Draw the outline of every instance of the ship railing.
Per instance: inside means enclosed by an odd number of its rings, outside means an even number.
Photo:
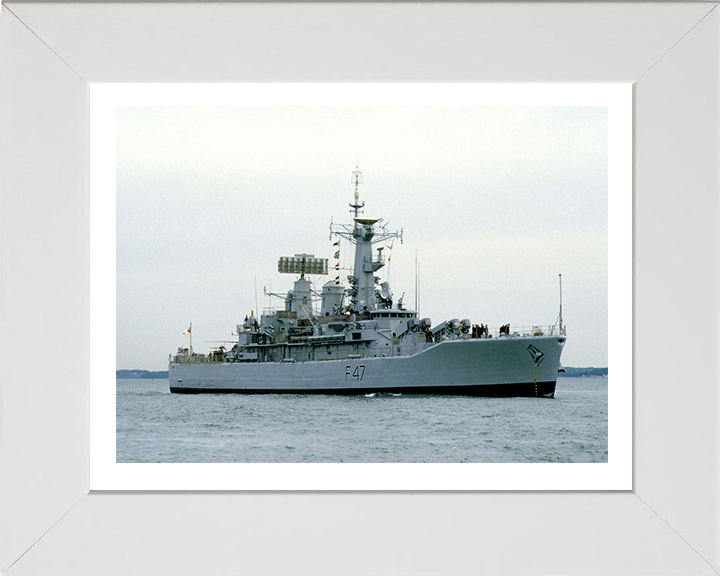
[[[555,335],[560,335],[561,333],[557,325],[542,325],[520,326],[516,326],[510,325],[507,334],[500,334],[500,328],[493,330],[495,337],[506,336],[532,336]]]
[[[284,306],[279,307],[266,307],[262,309],[262,315],[275,315],[279,318],[284,318],[295,319],[299,318],[297,311],[290,311],[286,310]],[[316,318],[320,316],[320,310],[313,307],[312,313],[312,317]],[[306,315],[305,317],[300,317],[300,319],[308,319]]]
[[[521,336],[525,337],[530,336],[565,335],[565,327],[560,328],[556,325],[541,325],[519,326],[509,325],[508,329],[498,328],[487,329],[487,335],[481,335],[480,338],[489,338],[487,337],[497,338],[516,337]],[[472,332],[468,332],[468,337],[472,337]]]
[[[174,356],[174,362],[182,364],[210,364],[223,363],[225,360],[223,354],[214,354],[206,354],[178,355]]]
[[[282,316],[282,313],[286,311],[284,306],[275,306],[271,307],[264,307],[262,310],[262,314],[265,315],[271,315],[275,314],[279,312],[281,313],[280,316]]]

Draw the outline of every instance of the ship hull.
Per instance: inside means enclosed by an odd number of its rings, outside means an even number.
[[[274,393],[355,395],[377,393],[410,394],[444,394],[448,395],[550,397],[554,395],[560,356],[565,340],[564,336],[532,336],[488,339],[465,339],[444,341],[411,356],[374,357],[302,362],[288,362],[189,364],[172,362],[169,367],[170,391],[176,393],[227,393],[260,394]]]

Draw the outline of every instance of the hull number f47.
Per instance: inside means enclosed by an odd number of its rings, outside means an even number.
[[[353,366],[347,365],[345,367],[346,383],[351,377],[362,382],[365,370],[365,365],[356,365],[353,370]]]

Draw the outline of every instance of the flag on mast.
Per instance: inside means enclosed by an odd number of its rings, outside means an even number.
[[[185,334],[189,335],[190,339],[190,343],[189,348],[191,354],[193,354],[192,339],[192,323],[190,323],[190,325],[188,329],[182,334],[186,335]]]

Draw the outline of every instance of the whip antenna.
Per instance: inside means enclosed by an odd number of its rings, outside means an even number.
[[[561,335],[563,332],[562,308],[562,276],[563,275],[559,274],[559,299],[560,297],[559,306],[559,329]]]

